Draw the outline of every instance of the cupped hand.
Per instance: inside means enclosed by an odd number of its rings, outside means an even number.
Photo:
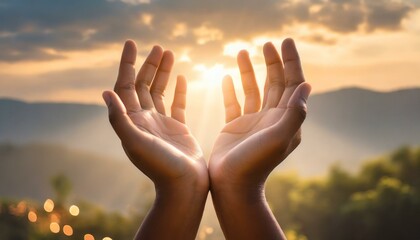
[[[249,187],[253,185],[261,187],[272,170],[280,163],[299,145],[301,137],[300,129],[306,115],[306,101],[311,89],[310,85],[305,82],[298,53],[292,39],[286,39],[282,45],[282,59],[272,43],[266,43],[263,48],[267,71],[267,76],[264,89],[264,96],[261,108],[261,99],[254,72],[249,56],[246,51],[241,51],[237,57],[245,97],[244,114],[241,113],[241,108],[236,97],[232,79],[228,75],[223,81],[223,90],[226,118],[226,124],[215,142],[209,163],[209,170],[212,188],[222,188],[230,185]]]
[[[178,75],[173,103],[171,109],[171,117],[166,116],[163,98],[165,89],[167,85],[174,60],[172,52],[163,50],[160,46],[153,47],[136,77],[135,70],[135,64],[137,52],[135,43],[129,39],[125,44],[121,59],[118,77],[113,91],[107,91],[102,94],[109,110],[109,119],[115,131],[121,140],[123,148],[133,164],[152,180],[157,186],[167,187],[179,184],[183,186],[188,183],[205,187],[208,181],[208,174],[202,151],[197,142],[185,124],[185,112],[187,84],[184,77]]]

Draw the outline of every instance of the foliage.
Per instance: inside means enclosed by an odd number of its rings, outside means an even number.
[[[420,239],[420,148],[414,149],[404,147],[385,157],[372,161],[367,162],[358,173],[352,174],[337,166],[332,166],[326,178],[319,180],[304,180],[292,175],[277,174],[270,178],[267,184],[267,198],[274,214],[283,228],[295,238],[304,238],[317,240],[340,239],[379,239],[383,240],[390,239]]]
[[[67,204],[67,197],[71,192],[72,186],[70,180],[63,174],[55,175],[51,180],[51,185],[54,190],[56,195],[54,200],[48,199],[42,204],[34,201],[26,200],[19,201],[7,199],[0,200],[0,239],[29,240],[91,239],[84,236],[90,234],[96,239],[132,239],[140,223],[144,217],[144,214],[137,211],[128,216],[118,213],[107,212],[100,208],[88,202],[79,202],[75,205]],[[50,224],[56,224],[60,227],[55,231]]]
[[[72,189],[72,187],[71,183],[69,179],[66,175],[62,174],[54,175],[51,179],[51,184],[53,188],[56,195],[56,201],[60,204],[65,204],[66,200]]]
[[[415,149],[404,147],[386,156],[365,163],[357,173],[351,173],[343,169],[338,165],[332,166],[326,176],[321,179],[303,179],[295,174],[274,173],[269,179],[266,186],[266,196],[272,211],[287,235],[288,239],[295,240],[324,240],[335,239],[346,240],[379,239],[383,240],[392,239],[420,239],[420,148]],[[52,186],[56,193],[54,210],[49,212],[44,209],[43,203],[27,200],[16,200],[0,199],[0,239],[19,239],[40,240],[65,239],[84,239],[84,234],[92,234],[97,240],[108,236],[112,239],[132,239],[146,213],[145,211],[138,211],[130,215],[108,212],[88,202],[76,202],[81,214],[74,216],[69,213],[70,203],[66,200],[71,190],[71,184],[65,175],[57,175],[51,182]],[[53,221],[59,222],[61,229],[59,233],[52,233],[49,224]],[[73,231],[72,236],[66,236],[62,228],[65,224],[72,227]],[[153,199],[151,198],[141,203],[138,209],[148,209]],[[208,239],[223,239],[210,229]],[[28,215],[31,211],[37,214],[37,220],[33,222],[29,221]]]
[[[109,213],[91,204],[82,202],[78,204],[80,211],[80,215],[72,216],[68,211],[68,207],[58,206],[51,212],[46,212],[41,205],[35,202],[23,201],[2,200],[0,204],[0,239],[29,240],[81,239],[87,234],[91,234],[97,239],[102,239],[106,237],[113,239],[132,239],[137,229],[144,216],[134,214],[131,216],[127,216],[117,213]],[[51,232],[50,223],[57,222],[61,230],[57,233]],[[65,233],[63,228],[66,224],[72,228],[71,234]],[[30,221],[28,215],[32,212],[36,214],[36,221]]]

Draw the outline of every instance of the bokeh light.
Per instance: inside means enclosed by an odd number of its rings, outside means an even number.
[[[28,220],[31,222],[36,222],[37,220],[37,214],[33,211],[29,211],[28,214]]]
[[[113,239],[109,237],[105,237],[101,240],[111,240]]]
[[[51,222],[55,222],[59,223],[60,221],[60,216],[57,214],[51,214],[50,216],[50,220]]]
[[[215,230],[211,227],[207,227],[205,231],[208,235],[212,234],[214,231]]]
[[[23,215],[26,210],[26,202],[24,201],[20,201],[17,206],[16,208],[17,214],[21,216],[22,215]]]
[[[84,236],[84,240],[95,240],[94,236],[90,234],[85,234]]]
[[[200,230],[198,234],[198,239],[203,240],[207,239],[208,236],[214,233],[214,229],[211,227],[203,226]]]
[[[79,207],[75,205],[71,205],[73,206],[70,206],[69,211],[69,213],[73,216],[78,216],[80,212]]]
[[[49,199],[47,199],[44,204],[44,210],[47,212],[52,212],[54,209],[54,204],[53,200]]]
[[[56,222],[51,222],[50,227],[50,231],[53,233],[59,233],[60,231],[60,225]]]
[[[69,225],[64,225],[63,228],[63,233],[67,236],[72,236],[73,234],[73,228]]]

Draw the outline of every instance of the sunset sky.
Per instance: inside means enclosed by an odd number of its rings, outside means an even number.
[[[268,40],[279,46],[285,37],[294,38],[300,52],[307,80],[313,85],[314,92],[323,92],[340,88],[355,86],[384,91],[410,87],[420,87],[420,1],[416,0],[233,0],[226,1],[216,0],[89,0],[55,1],[1,0],[0,5],[0,97],[9,97],[31,101],[47,101],[101,103],[101,92],[105,89],[111,89],[115,80],[121,50],[125,39],[136,40],[139,50],[138,67],[153,45],[158,44],[175,52],[176,62],[167,96],[171,96],[176,74],[184,74],[189,82],[190,98],[194,98],[198,93],[211,90],[218,91],[221,79],[225,74],[232,74],[239,88],[239,76],[236,64],[236,55],[239,50],[247,49],[250,53],[261,86],[265,77],[265,69],[261,46]]]

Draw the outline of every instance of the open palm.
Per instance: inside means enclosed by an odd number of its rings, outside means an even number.
[[[154,173],[156,174],[168,176],[175,178],[182,176],[188,173],[190,164],[194,165],[196,162],[200,163],[204,163],[203,154],[197,142],[186,126],[173,118],[161,114],[155,110],[143,110],[140,112],[129,114],[130,119],[140,132],[143,132],[137,134],[145,134],[150,145],[145,150],[147,150],[141,160],[131,157],[132,156],[126,145],[124,147],[132,162],[139,168],[146,173],[149,166],[144,164],[144,158],[149,158],[157,160],[156,165],[150,167],[159,167],[159,172]],[[136,151],[138,149],[132,149]]]
[[[119,73],[114,91],[108,91],[104,93],[104,97],[110,110],[110,122],[121,140],[124,149],[131,161],[154,182],[173,183],[184,178],[198,178],[207,179],[207,169],[201,149],[185,124],[185,112],[187,83],[184,77],[178,76],[174,99],[171,110],[171,117],[166,116],[163,100],[163,94],[167,85],[174,58],[170,51],[163,52],[162,48],[158,46],[154,47],[136,77],[134,68],[137,52],[135,42],[127,41],[124,48],[121,60]]]
[[[279,55],[272,43],[267,43],[264,47],[264,52],[267,68],[267,77],[264,90],[264,97],[261,111],[261,100],[253,69],[247,52],[241,51],[238,55],[238,60],[245,96],[244,115],[241,115],[241,109],[236,97],[232,80],[228,75],[223,82],[223,89],[226,112],[226,125],[221,132],[215,143],[209,165],[210,174],[214,180],[222,178],[224,182],[229,181],[233,183],[254,183],[259,184],[264,181],[271,171],[275,167],[297,147],[300,142],[300,127],[305,117],[306,111],[306,99],[310,91],[310,86],[304,80],[300,62],[294,43],[291,39],[286,39],[282,47],[283,64]]]

